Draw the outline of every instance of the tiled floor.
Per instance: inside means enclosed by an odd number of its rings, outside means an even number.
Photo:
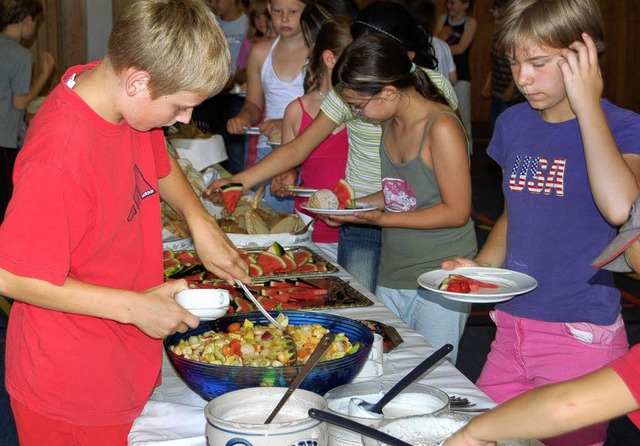
[[[502,197],[500,189],[500,171],[484,154],[487,141],[485,126],[474,126],[474,143],[475,151],[472,162],[474,194],[473,206],[479,244],[484,242],[493,222],[502,211]],[[491,306],[479,305],[473,307],[473,313],[468,322],[460,346],[457,366],[470,380],[475,381],[479,374],[495,334],[495,330],[488,316]],[[631,345],[640,342],[640,277],[633,275],[619,275],[617,282],[623,293],[623,315]],[[14,446],[18,445],[8,400],[4,385],[4,343],[7,319],[0,311],[0,396],[0,446]],[[640,445],[640,431],[624,416],[611,423],[606,446],[625,446]]]

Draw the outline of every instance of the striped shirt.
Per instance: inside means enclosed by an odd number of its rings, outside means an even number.
[[[354,117],[349,106],[333,88],[326,96],[321,105],[321,111],[337,125],[345,123],[348,135],[349,151],[346,169],[346,180],[353,188],[357,198],[365,196],[382,190],[380,158],[380,142],[382,133],[381,124]],[[458,101],[452,86],[443,75],[435,71],[421,68],[428,76],[431,81],[443,94],[452,108],[457,109]]]

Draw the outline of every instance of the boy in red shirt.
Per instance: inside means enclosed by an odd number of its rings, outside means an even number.
[[[231,283],[234,277],[249,283],[245,262],[201,204],[175,161],[167,153],[161,127],[177,121],[189,123],[193,107],[221,90],[230,74],[230,58],[226,41],[210,9],[200,0],[132,0],[113,27],[104,61],[70,68],[34,117],[14,171],[14,194],[0,230],[0,293],[14,299],[7,335],[6,360],[6,381],[21,445],[125,445],[130,427],[158,383],[161,364],[161,338],[198,325],[198,319],[176,303],[173,295],[187,287],[184,281],[163,283],[160,196],[187,220],[199,255],[208,269]]]

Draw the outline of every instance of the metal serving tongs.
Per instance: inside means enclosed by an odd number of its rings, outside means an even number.
[[[285,365],[291,365],[295,364],[297,357],[297,348],[293,339],[290,335],[287,329],[268,313],[268,312],[260,303],[246,286],[246,285],[236,278],[235,281],[236,285],[240,287],[260,312],[266,317],[268,321],[283,332],[283,337],[287,343],[287,351],[288,361]]]

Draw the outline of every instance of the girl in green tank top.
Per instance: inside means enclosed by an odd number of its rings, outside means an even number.
[[[440,267],[443,260],[474,254],[477,249],[475,232],[471,218],[471,183],[467,140],[462,123],[422,70],[417,69],[396,41],[384,35],[367,35],[354,40],[343,52],[333,71],[334,87],[356,115],[382,124],[383,132],[380,148],[382,190],[360,199],[377,205],[377,210],[346,215],[326,217],[335,224],[350,223],[382,226],[382,249],[376,294],[393,311],[435,346],[450,342],[457,348],[471,304],[447,301],[439,295],[420,288],[416,280],[420,274]]]

